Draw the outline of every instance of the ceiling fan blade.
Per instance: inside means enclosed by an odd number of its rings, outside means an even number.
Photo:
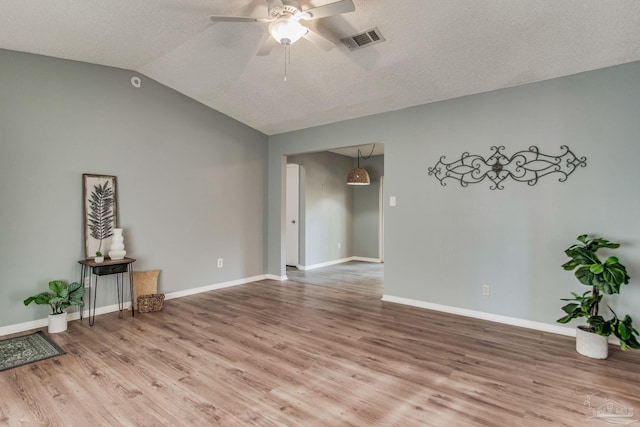
[[[274,47],[275,47],[280,44],[270,35],[268,35],[266,39],[264,41],[262,45],[256,54],[258,56],[267,56],[270,54]]]
[[[270,20],[265,18],[243,17],[229,16],[225,16],[211,15],[210,17],[211,21],[216,22],[270,22]]]
[[[334,43],[323,36],[307,28],[308,31],[303,37],[323,50],[327,52],[335,47]]]
[[[313,8],[302,11],[299,15],[300,19],[308,20],[321,18],[338,15],[345,13],[351,12],[355,11],[355,6],[352,0],[341,0],[336,2]]]

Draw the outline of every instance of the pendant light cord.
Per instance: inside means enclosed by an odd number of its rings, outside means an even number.
[[[375,149],[375,145],[377,145],[374,143],[370,153],[367,157],[366,155],[366,157],[362,155],[360,148],[358,148],[357,153],[357,165],[358,169],[360,167],[359,162],[360,158],[364,159],[362,160],[367,160],[371,158]]]
[[[375,149],[375,145],[377,145],[374,143],[370,153],[367,157],[363,156],[362,155],[360,148],[358,148],[358,168],[359,166],[359,160],[361,156],[363,160],[367,160],[371,158]]]

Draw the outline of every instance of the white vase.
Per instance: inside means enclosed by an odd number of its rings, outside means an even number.
[[[115,260],[121,260],[125,258],[126,252],[124,249],[124,239],[122,233],[124,229],[118,228],[114,228],[113,233],[109,255],[110,259]]]
[[[104,256],[96,256],[94,259],[94,260],[96,263],[100,263],[104,262]]]
[[[585,328],[579,325],[576,329],[576,351],[585,356],[596,359],[606,359],[608,356],[608,338],[594,333],[583,329]]]
[[[63,313],[59,314],[48,314],[48,333],[58,333],[63,332],[67,330],[67,313]]]

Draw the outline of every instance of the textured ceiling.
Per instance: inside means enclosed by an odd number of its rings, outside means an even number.
[[[376,25],[387,41],[352,53],[341,44],[327,53],[303,39],[292,46],[287,82],[283,81],[284,48],[274,49],[270,56],[255,56],[267,35],[266,23],[211,23],[209,14],[265,16],[267,0],[50,0],[3,0],[0,9],[0,48],[58,57],[135,70],[269,135],[560,76],[640,60],[640,2],[636,0],[437,0],[354,0],[356,12],[314,21],[311,26],[334,42]],[[332,0],[300,0],[303,8],[327,4]]]

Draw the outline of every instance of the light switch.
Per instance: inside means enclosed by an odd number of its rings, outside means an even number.
[[[390,196],[389,201],[389,206],[394,207],[396,206],[396,196]]]

